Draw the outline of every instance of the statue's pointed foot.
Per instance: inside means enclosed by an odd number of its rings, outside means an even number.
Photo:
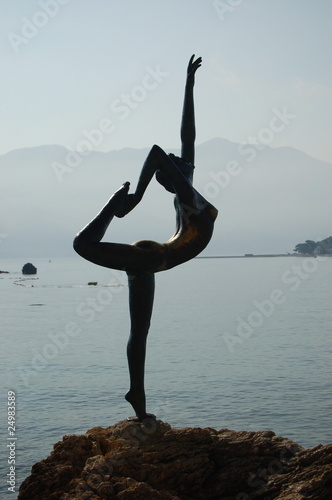
[[[129,421],[138,422],[142,422],[147,419],[151,419],[156,420],[157,418],[154,414],[146,413],[145,414],[141,416],[142,417],[136,416],[128,417],[127,420]]]

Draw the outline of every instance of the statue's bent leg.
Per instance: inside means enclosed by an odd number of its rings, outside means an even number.
[[[147,337],[149,329],[153,306],[155,283],[154,274],[128,274],[129,292],[129,303],[131,323],[131,328],[130,335],[127,347],[127,353],[130,377],[130,389],[125,398],[131,404],[135,411],[137,419],[141,421],[154,415],[146,414],[146,401],[144,383],[145,362]]]
[[[194,215],[202,211],[207,207],[211,207],[215,212],[216,210],[192,185],[191,176],[185,176],[169,156],[162,149],[157,146],[154,146],[154,153],[157,157],[159,161],[159,167],[162,173],[166,175],[167,179],[172,183],[174,191],[177,196],[177,202],[185,207],[185,211],[190,212],[190,209]]]

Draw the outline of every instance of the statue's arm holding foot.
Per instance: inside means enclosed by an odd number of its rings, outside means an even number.
[[[138,181],[137,187],[135,193],[131,194],[128,193],[129,183],[125,183],[126,186],[128,186],[126,195],[122,197],[122,198],[115,211],[114,215],[121,218],[128,214],[140,202],[143,197],[145,191],[150,182],[158,168],[158,155],[157,150],[160,149],[158,146],[153,146],[150,151],[143,165]]]

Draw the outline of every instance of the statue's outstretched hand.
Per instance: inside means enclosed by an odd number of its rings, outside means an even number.
[[[139,201],[136,195],[134,194],[123,193],[121,200],[118,205],[118,206],[115,211],[115,215],[120,218],[124,217],[126,215],[135,208]]]
[[[194,61],[195,55],[196,54],[193,54],[190,59],[188,64],[187,71],[187,81],[193,83],[194,83],[194,79],[195,73],[202,63],[202,58],[200,57],[195,60]]]

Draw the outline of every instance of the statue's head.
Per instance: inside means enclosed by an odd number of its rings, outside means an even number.
[[[191,182],[192,182],[194,166],[189,162],[171,153],[168,156],[177,166],[181,171],[184,176]],[[176,193],[175,192],[174,188],[171,182],[163,172],[157,170],[156,174],[156,178],[159,183],[168,191],[172,193]]]

